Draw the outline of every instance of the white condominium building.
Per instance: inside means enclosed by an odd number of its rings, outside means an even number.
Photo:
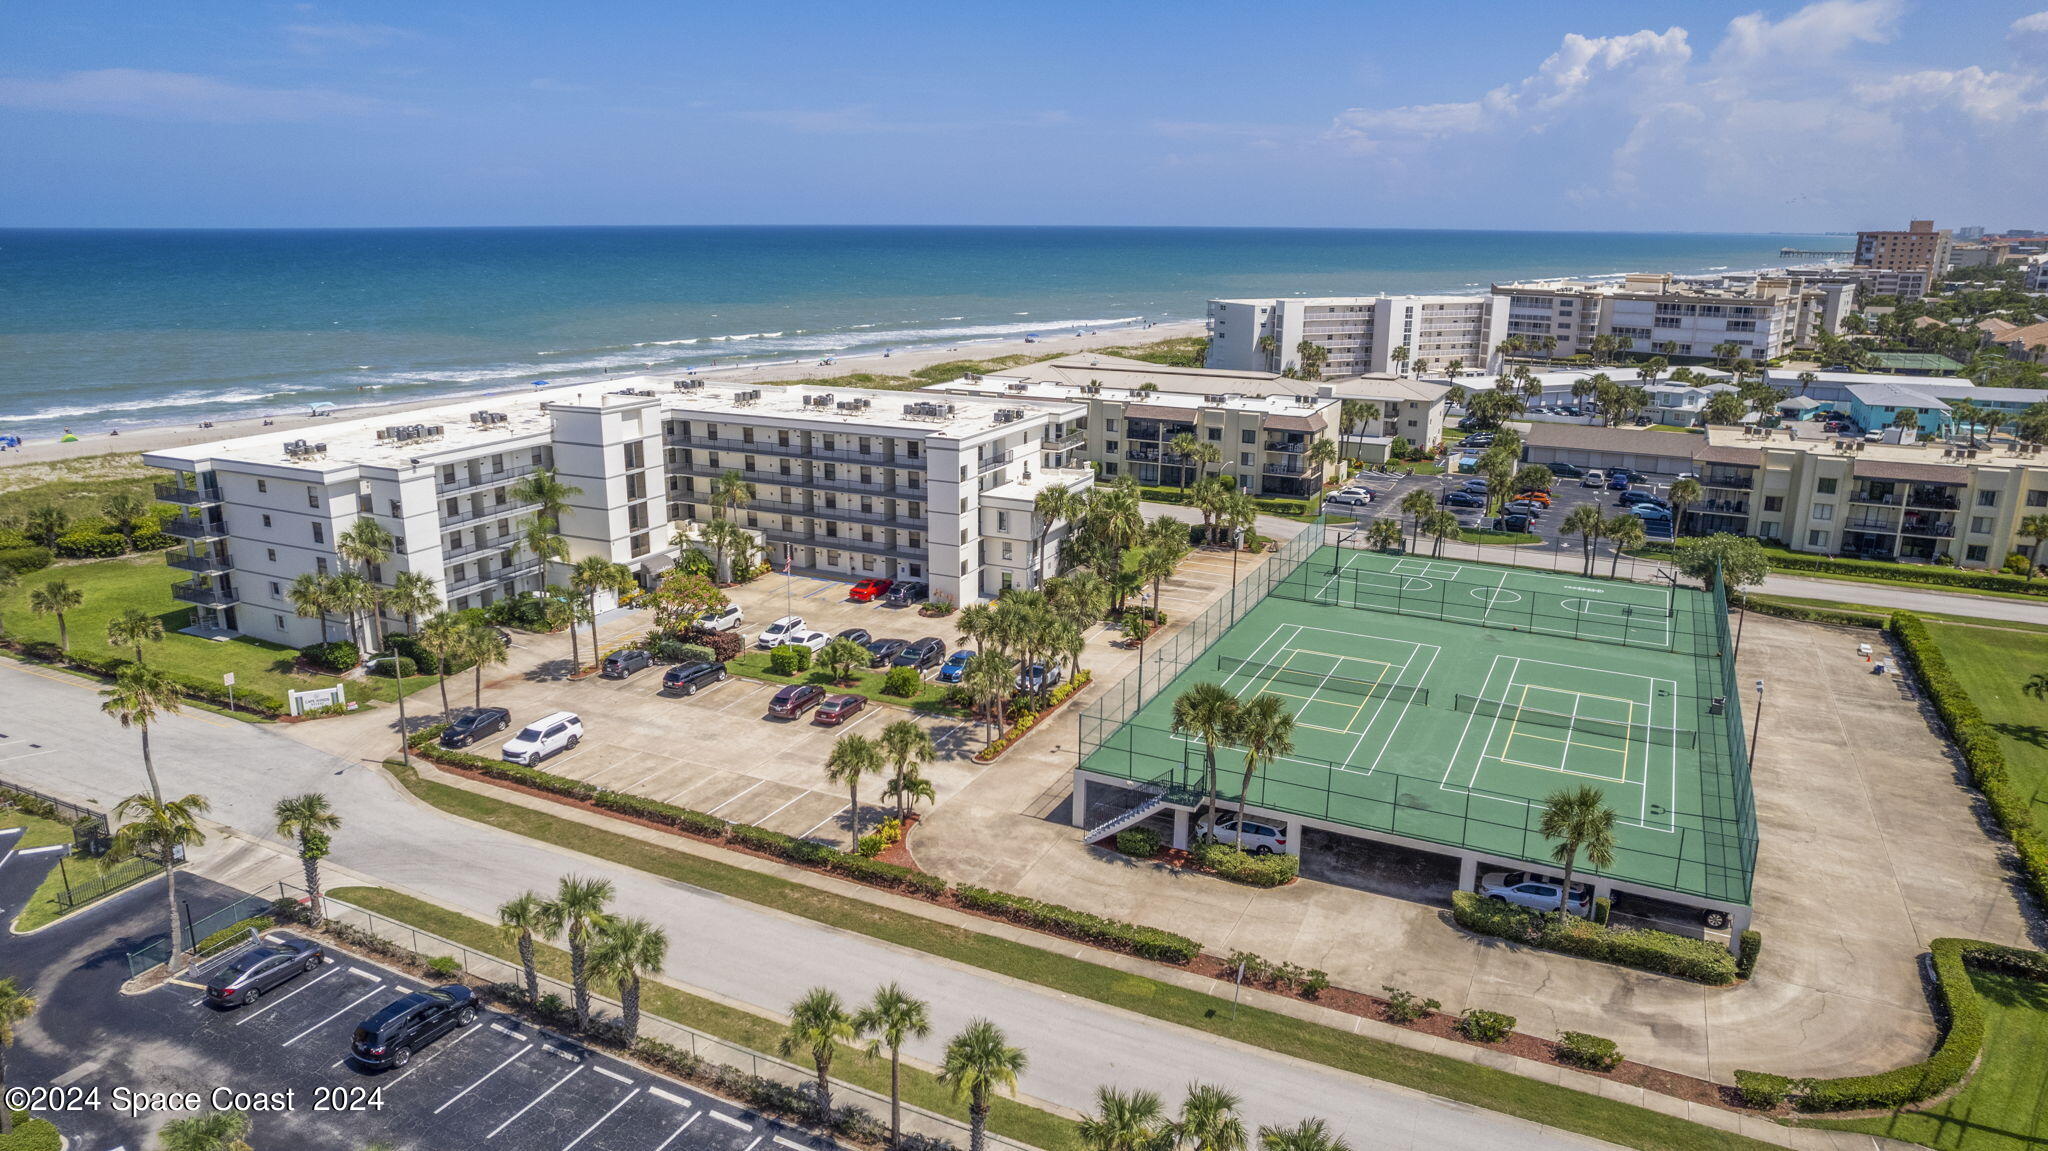
[[[520,499],[519,481],[546,467],[574,489],[559,525],[572,561],[597,554],[627,566],[647,586],[677,557],[675,521],[709,516],[711,480],[734,470],[756,485],[756,499],[737,511],[741,522],[765,538],[772,563],[841,576],[924,580],[935,594],[960,602],[981,599],[1056,570],[1058,530],[1040,545],[1030,498],[1048,485],[1091,486],[1092,472],[1065,466],[1086,406],[809,387],[754,388],[694,381],[639,379],[480,400],[396,416],[345,420],[144,454],[145,463],[177,473],[158,487],[159,498],[186,509],[165,528],[187,544],[166,559],[192,576],[173,595],[197,607],[201,624],[298,647],[321,639],[321,621],[296,616],[288,591],[297,575],[343,571],[334,543],[360,518],[375,518],[394,538],[390,558],[366,573],[387,588],[400,570],[426,574],[451,608],[473,608],[554,582],[522,540],[538,505]]]
[[[1277,373],[1300,368],[1298,347],[1304,340],[1320,345],[1329,353],[1321,375],[1330,378],[1370,373],[1406,372],[1424,360],[1440,369],[1456,358],[1467,368],[1484,369],[1491,364],[1492,344],[1487,341],[1489,296],[1392,296],[1210,300],[1207,310],[1211,344],[1205,364],[1215,369]],[[1406,349],[1406,360],[1395,358],[1397,349]]]
[[[1561,357],[1591,352],[1594,339],[1602,335],[1629,339],[1628,351],[1708,358],[1723,341],[1736,345],[1739,357],[1759,362],[1782,355],[1800,339],[1802,309],[1820,304],[1806,305],[1806,294],[1789,279],[1761,277],[1748,287],[1704,287],[1681,282],[1668,273],[1630,274],[1619,283],[1551,281],[1495,285],[1490,337],[1493,346],[1510,336],[1520,336],[1529,350]],[[1555,349],[1541,342],[1554,336]]]

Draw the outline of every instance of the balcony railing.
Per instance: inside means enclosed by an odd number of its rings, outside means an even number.
[[[458,468],[456,478],[452,480],[444,479],[437,480],[436,491],[440,496],[474,488],[485,487],[514,481],[538,470],[537,465],[529,463],[496,471],[481,471],[473,476],[464,469]]]
[[[1012,462],[1015,453],[1009,449],[1000,452],[989,454],[978,458],[976,469],[976,474],[983,474]]]
[[[1731,474],[1708,474],[1701,481],[1704,487],[1744,490],[1752,489],[1755,477],[1749,475]]]
[[[508,502],[501,504],[491,504],[480,507],[465,507],[453,513],[444,512],[441,518],[441,524],[450,526],[497,518],[512,517],[539,507],[538,502]]]
[[[216,586],[202,585],[192,582],[174,584],[171,590],[174,599],[203,606],[220,607],[230,606],[238,602],[238,597],[234,592]]]
[[[1301,463],[1268,463],[1263,466],[1263,473],[1269,475],[1294,476],[1300,476],[1308,474],[1310,469]]]
[[[901,538],[893,542],[882,540],[869,541],[854,537],[839,536],[831,537],[815,532],[787,531],[777,528],[764,528],[764,533],[771,544],[814,547],[886,556],[922,558],[926,550],[924,546],[911,547]]]
[[[1305,452],[1307,445],[1307,441],[1275,441],[1266,443],[1264,447],[1266,451],[1293,454]]]
[[[216,555],[209,551],[193,554],[177,551],[166,552],[166,563],[174,569],[201,574],[215,574],[232,570],[233,565],[230,557],[223,555]]]
[[[1848,522],[1844,525],[1846,530],[1861,531],[1889,534],[1896,534],[1899,530],[1899,524],[1886,522],[1879,520],[1857,520]]]
[[[665,439],[668,446],[722,452],[734,452],[796,457],[837,462],[865,463],[877,466],[910,469],[924,469],[928,463],[922,455],[915,456],[889,451],[874,443],[865,453],[856,448],[835,447],[831,449],[806,444],[796,439],[786,445],[774,440],[758,439],[753,441],[697,436],[670,435]]]
[[[1086,443],[1086,429],[1076,429],[1056,438],[1050,438],[1044,441],[1045,450],[1062,451],[1080,447]]]
[[[497,540],[480,543],[469,542],[455,547],[444,547],[443,554],[444,562],[453,562],[472,555],[491,553],[501,553],[509,550],[520,538],[515,536],[509,536]]]
[[[159,501],[188,506],[198,506],[222,502],[222,497],[218,488],[210,485],[191,487],[169,482],[159,482],[154,485],[155,497]]]
[[[1945,492],[1921,492],[1917,491],[1910,494],[1907,501],[1908,506],[1914,507],[1947,510],[1958,510],[1961,502],[1955,495]]]
[[[1886,506],[1901,506],[1904,502],[1900,493],[1894,492],[1887,494],[1881,494],[1866,490],[1855,490],[1850,493],[1849,500],[1854,503],[1872,504]]]
[[[1923,521],[1919,522],[1908,521],[1902,529],[1904,535],[1944,538],[1953,538],[1955,530],[1952,523]]]
[[[746,506],[743,510],[768,515],[790,515],[826,520],[853,521],[876,524],[922,527],[924,516],[913,517],[901,512],[893,512],[881,509],[869,510],[844,507],[827,507],[817,504],[808,506],[770,501],[757,501]]]
[[[162,530],[178,538],[193,541],[208,541],[225,538],[227,534],[224,525],[214,523],[204,518],[183,516],[163,522]]]

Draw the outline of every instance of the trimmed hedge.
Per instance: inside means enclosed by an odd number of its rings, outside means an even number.
[[[1224,878],[1253,886],[1270,888],[1280,886],[1294,879],[1298,875],[1299,857],[1279,852],[1263,856],[1243,852],[1233,845],[1224,843],[1197,844],[1191,853],[1197,863]]]
[[[727,827],[727,837],[731,842],[781,857],[800,864],[820,868],[872,885],[901,889],[936,898],[945,893],[948,884],[941,878],[904,867],[840,851],[832,847],[750,825],[734,824]]]
[[[1161,929],[1127,923],[1017,895],[962,884],[954,889],[955,898],[963,907],[1100,946],[1129,952],[1140,957],[1178,964],[1190,963],[1200,952],[1200,946],[1192,939]]]
[[[354,669],[361,661],[360,649],[353,642],[346,640],[333,640],[307,646],[300,651],[300,656],[312,665],[337,674],[345,673]]]
[[[254,930],[259,933],[270,929],[275,926],[275,920],[266,914],[246,918],[212,933],[200,941],[194,950],[203,954],[212,948]]]
[[[1118,850],[1125,854],[1141,859],[1148,859],[1158,854],[1162,846],[1162,841],[1157,833],[1147,828],[1138,827],[1126,829],[1117,833],[1115,840]]]
[[[1279,498],[1256,498],[1254,502],[1260,512],[1281,516],[1297,516],[1307,514],[1310,509],[1309,503],[1303,500]],[[1141,498],[1149,501],[1185,505],[1191,502],[1192,487],[1186,490],[1175,487],[1141,486],[1140,490]]]
[[[1798,1081],[1786,1076],[1742,1070],[1736,1070],[1733,1075],[1745,1105],[1762,1109],[1773,1109],[1786,1100],[1799,1085]]]
[[[115,533],[101,532],[73,531],[56,537],[54,550],[58,556],[65,558],[109,558],[123,555],[129,550],[127,540]]]
[[[1955,676],[1939,646],[1917,614],[1898,612],[1891,617],[1891,631],[1899,642],[1950,737],[1962,755],[1973,783],[1983,795],[1994,819],[2013,843],[2028,887],[2037,901],[2048,906],[2048,836],[2032,821],[2029,798],[2013,782],[1997,733],[1984,719],[1981,711]]]
[[[1620,1064],[1623,1058],[1618,1046],[1613,1040],[1577,1031],[1560,1032],[1557,1055],[1560,1060],[1596,1071],[1610,1071]]]
[[[1489,1043],[1503,1042],[1513,1034],[1517,1023],[1516,1017],[1502,1013],[1481,1009],[1470,1009],[1460,1018],[1455,1026],[1459,1033],[1476,1042]]]
[[[1747,610],[1774,617],[1829,625],[1871,628],[1884,628],[1886,621],[1884,614],[1816,608],[1774,600],[1765,596],[1749,596],[1743,601]]]
[[[1736,970],[1739,978],[1746,980],[1751,977],[1761,952],[1762,942],[1760,933],[1754,930],[1746,930],[1741,934],[1739,942],[1740,950],[1737,957]]]
[[[1989,590],[2029,595],[2048,595],[2048,583],[2037,581],[2030,584],[2022,577],[1991,571],[1835,558],[1774,550],[1767,554],[1771,568],[1782,571],[1809,571],[1889,582],[1910,583]]]
[[[7,569],[17,575],[27,574],[47,568],[54,560],[52,549],[31,545],[13,547],[0,548],[0,569]]]
[[[1724,947],[1710,942],[1653,930],[1605,927],[1576,916],[1559,917],[1489,900],[1472,892],[1461,891],[1451,894],[1455,921],[1466,930],[1577,956],[1683,978],[1715,986],[1731,984],[1737,979],[1736,960]]]

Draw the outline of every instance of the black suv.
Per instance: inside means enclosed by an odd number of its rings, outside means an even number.
[[[694,695],[700,689],[724,680],[728,677],[726,664],[717,662],[697,662],[670,667],[663,675],[662,688],[664,692],[674,692],[684,696]]]
[[[456,1027],[474,1023],[480,1013],[470,989],[461,985],[449,985],[438,988],[409,993],[389,1004],[356,1027],[350,1053],[357,1062],[374,1069],[404,1067],[416,1051]]]
[[[925,637],[906,646],[891,661],[894,666],[915,668],[922,672],[935,667],[944,659],[947,649],[943,640],[937,637]]]
[[[465,747],[487,736],[504,730],[509,726],[510,716],[509,710],[498,707],[488,707],[471,711],[449,724],[438,740],[443,747],[453,749]]]
[[[909,642],[901,639],[883,638],[870,641],[865,646],[870,654],[869,667],[885,667],[909,646]]]
[[[606,657],[600,674],[606,678],[627,678],[635,672],[651,666],[652,658],[647,651],[638,649],[629,649],[616,652]]]
[[[922,602],[928,597],[928,585],[920,581],[900,581],[893,585],[886,597],[886,602],[891,606],[908,606]]]

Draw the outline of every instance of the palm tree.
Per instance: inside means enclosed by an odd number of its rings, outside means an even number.
[[[386,605],[403,619],[407,634],[415,633],[418,619],[436,612],[442,607],[442,600],[434,580],[423,573],[409,570],[395,574],[391,591],[386,596]]]
[[[1673,506],[1674,514],[1674,522],[1678,529],[1683,530],[1685,510],[1690,506],[1698,503],[1704,496],[1704,489],[1698,480],[1687,477],[1675,481],[1669,488],[1668,497]]]
[[[1055,584],[1046,589],[1049,608],[1079,629],[1085,629],[1102,619],[1110,602],[1111,592],[1106,582],[1092,572],[1084,570],[1062,578]]]
[[[1411,355],[1411,350],[1408,344],[1403,344],[1392,349],[1390,356],[1397,366],[1397,375],[1405,370],[1405,366]]]
[[[1582,538],[1582,574],[1591,577],[1594,557],[1594,541],[1605,534],[1607,523],[1598,504],[1581,504],[1568,513],[1560,525],[1560,531],[1569,534],[1579,534]]]
[[[55,505],[42,505],[30,511],[26,516],[24,528],[26,534],[46,548],[54,547],[56,539],[66,531],[70,524],[70,515]]]
[[[813,1061],[816,1075],[815,1089],[821,1127],[830,1130],[832,1123],[830,1068],[838,1044],[855,1040],[857,1035],[854,1019],[835,992],[823,987],[816,987],[806,992],[792,1008],[789,1022],[777,1043],[777,1053],[785,1059],[807,1052]]]
[[[637,1041],[640,1016],[640,999],[642,979],[646,974],[658,972],[665,960],[669,942],[664,930],[643,918],[613,918],[602,922],[590,960],[592,973],[599,978],[609,978],[616,983],[619,993],[624,1046],[630,1051]]]
[[[897,804],[901,818],[907,818],[907,813],[913,810],[918,802],[935,802],[935,790],[932,784],[922,776],[917,766],[912,766],[885,785],[882,792],[884,800],[892,800]]]
[[[578,1029],[588,1029],[590,1013],[588,957],[590,937],[608,921],[607,906],[616,894],[614,884],[609,879],[568,876],[560,878],[556,895],[546,906],[550,936],[561,935],[566,939],[570,953],[573,993]]]
[[[998,1027],[986,1019],[975,1018],[947,1043],[938,1080],[950,1088],[954,1101],[966,1100],[968,1104],[969,1144],[967,1151],[985,1151],[985,1130],[994,1092],[1015,1089],[1018,1077],[1029,1063],[1023,1050],[1008,1046],[1006,1037]]]
[[[250,1116],[243,1111],[215,1111],[170,1121],[158,1133],[159,1151],[252,1151],[246,1139],[252,1124]]]
[[[715,510],[715,518],[730,519],[737,509],[757,499],[757,487],[745,478],[744,473],[736,469],[729,469],[722,473],[711,485],[711,495]]]
[[[1189,473],[1194,470],[1187,466],[1194,458],[1196,453],[1202,448],[1204,441],[1190,432],[1183,432],[1172,437],[1166,451],[1182,460],[1182,466],[1176,469],[1179,489],[1185,491],[1189,482]]]
[[[103,713],[115,717],[123,727],[134,727],[140,732],[143,763],[151,797],[161,800],[162,792],[154,767],[149,737],[149,728],[159,715],[180,713],[182,698],[177,684],[167,672],[136,663],[116,670],[113,685],[101,691]]]
[[[162,642],[165,633],[161,618],[131,607],[107,623],[106,641],[110,647],[133,647],[135,654],[135,663],[144,663],[144,643]]]
[[[1255,343],[1255,348],[1267,358],[1268,370],[1270,370],[1273,357],[1277,351],[1278,345],[1276,338],[1269,334],[1259,336]]]
[[[1810,387],[1818,381],[1817,373],[1809,370],[1798,373],[1796,378],[1798,383],[1798,394],[1803,396]]]
[[[881,733],[878,744],[892,771],[890,788],[896,795],[899,820],[907,818],[911,795],[906,793],[904,780],[917,773],[921,766],[937,758],[937,749],[928,730],[914,720],[903,719],[890,722]]]
[[[1602,532],[1613,544],[1610,567],[1610,578],[1618,578],[1618,563],[1624,550],[1641,546],[1647,539],[1646,527],[1640,516],[1624,513],[1604,522]]]
[[[1227,741],[1244,750],[1245,755],[1238,807],[1237,847],[1242,848],[1243,826],[1247,815],[1249,787],[1258,767],[1293,753],[1292,733],[1294,717],[1280,696],[1264,693],[1241,705],[1227,731]]]
[[[1617,815],[1606,803],[1604,793],[1592,784],[1562,789],[1547,797],[1539,822],[1539,835],[1560,841],[1552,853],[1552,858],[1564,867],[1562,895],[1560,902],[1560,919],[1566,914],[1575,866],[1581,853],[1595,869],[1613,866],[1615,845],[1613,831]]]
[[[728,582],[737,582],[741,561],[753,544],[753,537],[736,522],[719,517],[698,527],[698,541],[713,548],[714,568],[719,577]]]
[[[367,638],[358,626],[363,613],[368,612],[374,615],[378,606],[380,590],[364,576],[358,573],[345,571],[330,578],[328,584],[333,608],[346,619],[351,641],[367,652],[371,650],[363,646]]]
[[[596,614],[596,598],[600,592],[620,593],[635,585],[629,569],[602,556],[593,555],[585,558],[576,565],[570,576],[570,586],[584,597],[585,605],[588,612],[594,664],[603,656],[599,643]]]
[[[1371,422],[1379,420],[1382,414],[1379,405],[1370,401],[1352,399],[1343,401],[1340,408],[1340,424],[1344,431],[1354,434],[1364,434]]]
[[[197,794],[189,794],[175,800],[163,801],[139,792],[121,801],[114,809],[114,818],[125,821],[114,836],[114,849],[121,855],[152,856],[161,861],[166,875],[166,890],[169,913],[169,933],[167,941],[167,962],[172,971],[177,969],[180,906],[176,893],[176,871],[172,865],[178,849],[186,849],[203,844],[206,838],[197,821],[210,810],[209,801]]]
[[[4,1096],[6,1077],[5,1052],[16,1040],[16,1025],[28,1019],[38,1007],[36,999],[20,989],[13,978],[0,979],[0,1096]],[[10,1102],[0,1106],[0,1137],[9,1134],[13,1131],[13,1114],[16,1109]]]
[[[275,828],[279,835],[296,841],[309,899],[308,907],[312,925],[318,927],[324,919],[323,891],[318,862],[330,852],[330,834],[342,824],[342,818],[332,809],[325,794],[312,792],[279,800],[274,808]]]
[[[1440,557],[1443,553],[1443,544],[1446,539],[1457,536],[1460,531],[1460,522],[1456,514],[1444,509],[1437,509],[1424,518],[1420,526],[1422,533],[1431,536],[1434,542],[1432,555]]]
[[[1326,437],[1320,437],[1313,441],[1304,454],[1305,461],[1318,469],[1318,485],[1323,486],[1328,482],[1324,477],[1327,469],[1336,463],[1339,457],[1338,445],[1334,440]]]
[[[1438,506],[1435,498],[1425,489],[1419,488],[1408,493],[1396,507],[1399,512],[1409,517],[1411,526],[1409,550],[1414,550],[1418,543],[1421,523],[1424,518],[1436,511]]]
[[[998,729],[1004,725],[1004,705],[1015,683],[1016,671],[1014,663],[1002,654],[992,651],[981,651],[969,660],[962,675],[961,684],[993,729]]]
[[[1086,498],[1072,488],[1063,485],[1045,488],[1034,497],[1033,506],[1034,527],[1036,533],[1033,556],[1040,582],[1058,573],[1046,571],[1043,561],[1045,541],[1057,524],[1074,520],[1085,512]]]
[[[1217,502],[1217,524],[1229,539],[1236,539],[1239,532],[1248,530],[1256,523],[1259,512],[1257,500],[1251,493],[1234,488]]]
[[[31,589],[29,600],[30,609],[34,615],[55,615],[58,624],[60,637],[60,651],[68,653],[68,632],[65,613],[78,609],[84,601],[84,591],[72,587],[64,580],[53,580]]]
[[[374,645],[381,650],[383,643],[382,608],[383,590],[374,578],[377,566],[388,561],[395,542],[393,535],[373,518],[363,515],[336,539],[334,547],[339,558],[356,565],[369,590],[359,606],[368,612]]]
[[[473,707],[481,708],[481,678],[485,667],[505,664],[509,657],[509,645],[498,629],[482,622],[473,622],[463,627],[456,650],[457,658],[470,663],[473,674]]]
[[[868,1057],[875,1058],[886,1048],[890,1062],[890,1148],[901,1144],[900,1058],[903,1045],[908,1040],[926,1038],[930,1033],[929,1004],[911,996],[896,983],[892,982],[877,989],[873,999],[854,1016],[854,1028],[859,1035],[872,1036],[867,1047]]]
[[[1096,1114],[1081,1118],[1077,1127],[1082,1146],[1089,1151],[1165,1151],[1171,1137],[1170,1124],[1160,1098],[1155,1092],[1137,1089],[1127,1093],[1112,1087],[1100,1087],[1097,1091]]]
[[[854,668],[868,664],[872,654],[866,647],[846,636],[836,636],[817,652],[816,661],[830,669],[835,682],[843,683],[850,679]]]
[[[322,573],[304,573],[294,579],[287,592],[287,597],[297,616],[303,618],[318,617],[320,621],[322,644],[328,643],[330,636],[329,616],[336,606],[332,577]]]
[[[1246,1151],[1248,1140],[1247,1130],[1238,1112],[1242,1100],[1237,1094],[1220,1087],[1203,1084],[1191,1084],[1181,1107],[1178,1119],[1171,1126],[1171,1136],[1180,1151]]]
[[[543,574],[547,561],[566,561],[569,555],[568,545],[555,533],[552,522],[537,516],[526,521],[511,549],[514,554],[522,547],[531,552],[542,562]]]
[[[444,716],[453,716],[448,693],[448,681],[453,661],[463,645],[466,626],[455,613],[438,612],[425,620],[417,636],[420,646],[435,656],[439,670],[439,687]]]
[[[1303,1120],[1293,1127],[1261,1126],[1258,1130],[1261,1151],[1351,1151],[1350,1145],[1342,1138],[1331,1133],[1325,1120],[1316,1118]]]
[[[527,891],[499,906],[498,919],[501,936],[516,945],[524,973],[529,1006],[539,1000],[538,972],[535,957],[535,938],[550,936],[558,929],[548,903],[535,892]]]
[[[862,776],[880,772],[883,768],[883,750],[879,744],[860,734],[846,734],[836,739],[826,761],[826,775],[829,782],[847,786],[849,790],[852,836],[857,841],[859,837],[860,810],[858,802],[859,782]]]
[[[2040,554],[2044,539],[2048,541],[2048,514],[2034,514],[2023,517],[2017,527],[2015,534],[2017,538],[2028,539],[2033,541],[2029,551],[2029,564],[2026,579],[2030,583],[2036,569],[2040,567]]]
[[[1173,702],[1171,730],[1175,733],[1200,739],[1204,750],[1204,790],[1207,797],[1206,806],[1210,822],[1203,825],[1203,838],[1212,839],[1214,834],[1209,830],[1219,803],[1219,782],[1216,767],[1216,746],[1227,740],[1236,720],[1240,701],[1222,685],[1202,681],[1192,685],[1177,696]]]

